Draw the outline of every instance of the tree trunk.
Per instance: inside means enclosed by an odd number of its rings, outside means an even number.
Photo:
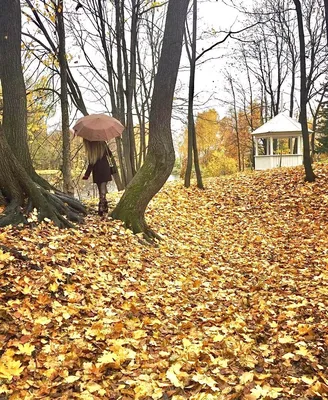
[[[186,45],[189,58],[190,66],[189,91],[188,108],[188,147],[187,164],[185,176],[185,187],[189,187],[190,183],[192,168],[192,161],[194,160],[195,171],[197,180],[197,186],[202,189],[204,189],[199,162],[197,143],[197,139],[193,111],[194,113],[194,92],[195,82],[196,60],[196,52],[197,30],[197,0],[193,0],[193,27],[191,45],[191,55],[188,48],[188,44],[186,39]]]
[[[124,15],[122,15],[121,10],[122,5],[119,0],[115,0],[115,31],[117,51],[117,88],[116,92],[117,104],[117,116],[113,115],[116,119],[117,117],[125,126],[125,109],[123,77],[122,42],[122,38],[124,34]],[[124,159],[123,142],[122,138],[117,138],[116,141],[117,148],[120,165],[120,169],[122,180],[122,184],[125,188],[128,182],[127,173],[127,168]]]
[[[325,12],[326,29],[326,34],[327,44],[328,46],[328,0],[324,0]]]
[[[45,218],[53,220],[55,224],[61,227],[72,226],[68,220],[79,221],[80,217],[79,213],[85,213],[85,209],[78,201],[55,190],[48,191],[50,185],[39,177],[34,171],[27,146],[26,103],[25,85],[21,65],[21,13],[19,0],[1,0],[0,29],[0,75],[3,91],[3,101],[5,105],[3,114],[4,126],[0,128],[0,199],[4,200],[6,208],[0,216],[0,227],[10,224],[29,223],[28,216],[35,208],[37,212],[37,217],[39,221]],[[13,105],[19,107],[14,109]]]
[[[299,0],[293,0],[296,7],[298,25],[300,48],[300,70],[301,74],[300,79],[300,117],[299,119],[302,126],[303,148],[303,153],[305,173],[305,180],[308,182],[315,182],[315,176],[312,168],[310,150],[309,139],[309,135],[307,121],[307,114],[306,107],[307,101],[306,76],[306,62],[305,45],[303,24],[301,6]]]
[[[235,90],[233,83],[232,76],[229,76],[229,81],[231,89],[233,100],[233,111],[235,124],[234,128],[236,133],[237,151],[238,159],[238,170],[242,172],[241,152],[240,138],[238,122],[237,104]]]
[[[190,65],[189,89],[188,108],[188,125],[187,148],[187,159],[184,186],[188,188],[190,184],[192,172],[193,158],[193,138],[196,134],[195,129],[195,125],[193,115],[193,108],[194,88],[195,66],[195,59],[193,65],[192,59],[192,55],[188,46],[188,37],[187,32],[190,36],[188,29],[188,25],[186,23],[185,32],[185,45]],[[193,50],[193,43],[191,43],[192,48]]]
[[[192,130],[193,145],[194,159],[194,164],[197,182],[197,188],[204,189],[201,173],[199,161],[196,132],[193,111],[194,113],[194,89],[195,83],[196,61],[196,55],[197,33],[197,0],[193,0],[193,21],[192,44],[191,69],[190,78],[190,93],[189,95],[190,109],[188,113],[188,128],[189,130],[189,123],[190,123]],[[189,120],[190,116],[190,122]]]
[[[62,156],[63,160],[62,164],[63,184],[63,192],[74,196],[74,190],[71,173],[71,160],[70,141],[69,118],[68,89],[67,91],[67,72],[66,65],[67,67],[66,50],[65,37],[64,12],[64,0],[59,0],[56,9],[56,20],[59,44],[58,61],[59,59],[60,72],[61,92],[60,99],[61,103],[62,135]]]
[[[154,89],[151,106],[149,128],[149,149],[144,164],[127,187],[125,192],[112,214],[113,218],[122,220],[127,228],[131,229],[134,233],[143,232],[146,238],[152,238],[154,234],[147,226],[144,215],[147,205],[164,184],[173,169],[175,159],[171,128],[172,104],[181,54],[184,25],[186,17],[189,0],[169,0],[162,50],[154,85]]]
[[[3,97],[3,128],[8,142],[16,157],[27,171],[32,172],[32,163],[29,152],[27,140],[27,131],[26,127],[27,121],[27,109],[25,84],[22,72],[20,47],[21,33],[21,18],[19,0],[1,0],[0,25],[0,75]],[[11,18],[12,15],[16,15],[17,19],[16,23],[12,23]],[[12,49],[13,43],[16,47],[15,50]],[[15,86],[15,90],[11,89]]]

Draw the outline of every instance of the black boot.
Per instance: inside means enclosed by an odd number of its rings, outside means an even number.
[[[106,199],[104,202],[104,213],[108,214],[108,203]]]
[[[101,195],[98,207],[98,212],[99,216],[103,216],[104,214],[108,214],[108,203],[106,199],[106,195],[102,196]]]
[[[99,216],[103,216],[104,212],[104,204],[102,200],[101,200],[98,205],[98,214]]]

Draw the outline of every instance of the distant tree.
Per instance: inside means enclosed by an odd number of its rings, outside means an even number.
[[[202,189],[204,188],[201,173],[199,162],[199,157],[197,143],[197,138],[194,117],[194,94],[195,84],[196,62],[197,27],[197,0],[193,0],[192,27],[192,35],[189,34],[188,24],[186,24],[186,30],[189,35],[186,34],[186,45],[188,57],[190,65],[189,90],[188,99],[188,144],[187,163],[185,175],[185,187],[190,187],[190,182],[193,162],[194,164],[197,182],[197,186]],[[190,40],[190,50],[188,46]]]
[[[237,163],[235,159],[227,156],[224,149],[222,149],[212,152],[206,165],[203,169],[203,173],[205,177],[215,177],[224,175],[228,175],[236,173],[238,171],[238,167]]]
[[[197,140],[197,146],[199,157],[199,163],[202,168],[206,165],[211,155],[218,147],[218,115],[216,109],[210,109],[203,112],[198,113],[195,124],[195,132]],[[184,131],[183,142],[179,150],[182,158],[182,165],[181,176],[185,175],[188,155],[188,128]]]
[[[252,142],[248,119],[245,115],[244,111],[239,109],[235,110],[231,109],[228,116],[226,116],[219,121],[219,148],[224,148],[226,156],[233,158],[237,161],[239,171],[243,170],[251,165],[252,161]],[[255,114],[253,117],[255,122]]]
[[[328,154],[328,107],[327,105],[322,108],[320,113],[319,114],[319,120],[317,130],[318,135],[317,137],[317,141],[316,152],[320,154]]]

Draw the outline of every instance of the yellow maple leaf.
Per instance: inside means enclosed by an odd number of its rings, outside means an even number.
[[[217,391],[219,390],[216,385],[217,385],[217,382],[212,378],[208,376],[201,374],[194,374],[191,379],[196,382],[200,383],[200,384],[209,386],[213,391]]]
[[[144,330],[135,330],[137,331],[133,332],[133,337],[134,339],[138,339],[142,338],[147,337],[147,332]]]
[[[308,349],[304,346],[300,346],[298,351],[297,349],[295,352],[295,354],[303,356],[307,356],[311,355],[311,354]]]
[[[217,334],[213,337],[213,342],[221,342],[225,337],[226,336],[219,333]]]
[[[133,397],[137,400],[143,398],[147,396],[151,396],[153,392],[153,388],[151,383],[150,382],[146,382],[142,381],[134,388],[135,396]]]
[[[7,386],[5,385],[0,385],[0,394],[5,393],[5,394],[9,393],[9,390]]]
[[[58,283],[55,282],[49,285],[49,290],[54,293],[57,292],[59,286]]]
[[[51,322],[51,318],[50,320],[49,318],[44,316],[42,316],[38,317],[35,321],[35,323],[42,325],[46,325],[50,323]]]
[[[117,359],[117,355],[115,353],[108,351],[104,351],[103,355],[102,356],[98,358],[97,362],[102,365],[105,364],[110,364],[115,363]]]
[[[0,378],[11,380],[12,378],[16,376],[20,376],[20,375],[24,369],[24,367],[22,367],[20,362],[10,358],[2,357],[0,360]]]
[[[131,349],[127,348],[123,346],[117,341],[111,346],[110,345],[110,350],[114,353],[117,360],[120,364],[127,360],[131,360],[135,358],[136,356],[136,352]]]
[[[64,381],[67,383],[73,383],[80,379],[80,377],[72,375],[68,375],[70,376],[65,377]]]
[[[309,385],[312,385],[317,379],[316,377],[312,377],[306,376],[305,375],[301,377],[301,380],[305,383]]]
[[[0,250],[0,261],[7,262],[13,260],[14,258],[11,254],[7,252],[2,252],[4,251]]]
[[[91,393],[98,392],[99,394],[99,391],[103,390],[101,385],[100,385],[97,383],[93,382],[90,382],[86,385],[86,389]]]
[[[294,343],[295,341],[295,339],[288,335],[286,335],[284,336],[279,338],[278,341],[279,343],[283,344],[290,343]]]
[[[249,372],[247,371],[243,373],[240,377],[240,384],[244,385],[245,384],[248,382],[252,382],[254,377],[254,373],[253,372]]]
[[[181,370],[182,364],[180,363],[175,363],[167,370],[166,375],[167,379],[176,387],[184,388],[184,383],[181,381],[179,379],[177,375],[180,373],[180,368]]]
[[[18,353],[28,355],[30,356],[33,352],[35,350],[35,346],[30,344],[31,343],[27,343],[23,344],[19,343],[17,345],[18,349]]]

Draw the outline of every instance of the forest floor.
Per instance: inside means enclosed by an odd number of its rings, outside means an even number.
[[[0,251],[0,399],[108,399],[217,400],[246,399],[328,399],[328,166],[316,165],[316,183],[304,183],[303,168],[279,169],[208,180],[204,191],[193,187],[185,190],[180,183],[167,184],[152,202],[147,212],[147,222],[163,239],[157,246],[145,245],[139,236],[123,229],[120,223],[111,219],[101,220],[94,213],[86,218],[85,224],[70,230],[59,230],[48,223],[33,227],[0,229],[0,243],[25,255],[25,260],[17,254]]]

